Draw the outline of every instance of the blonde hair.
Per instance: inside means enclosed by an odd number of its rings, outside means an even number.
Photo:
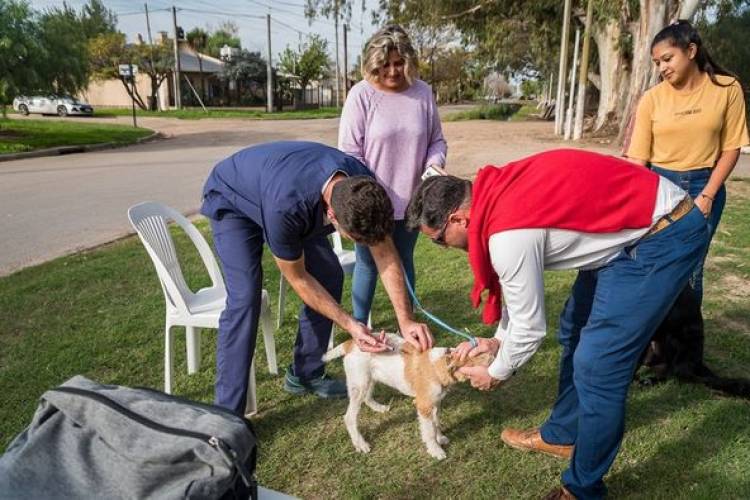
[[[379,82],[379,70],[387,63],[390,50],[396,50],[405,62],[404,75],[410,86],[418,78],[417,58],[416,53],[405,30],[400,25],[387,25],[373,35],[368,41],[365,47],[361,69],[363,77],[369,81],[374,82]]]

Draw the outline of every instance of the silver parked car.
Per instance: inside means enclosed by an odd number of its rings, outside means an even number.
[[[66,96],[19,96],[14,99],[12,108],[24,116],[33,113],[48,115],[56,114],[62,117],[70,115],[80,115],[89,116],[93,114],[93,107],[87,103],[80,101],[74,97]]]

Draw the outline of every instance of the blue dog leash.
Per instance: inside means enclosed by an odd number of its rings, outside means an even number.
[[[414,303],[415,308],[417,309],[428,318],[441,327],[451,333],[465,339],[471,343],[472,347],[477,347],[478,345],[476,338],[469,333],[458,330],[454,328],[436,316],[432,314],[423,307],[419,301],[407,276],[406,272],[402,269],[405,283],[408,291]]]

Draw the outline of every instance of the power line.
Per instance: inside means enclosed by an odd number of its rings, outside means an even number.
[[[180,11],[203,14],[212,15],[226,18],[227,17],[240,17],[252,19],[265,19],[265,16],[260,16],[247,14],[233,13],[229,14],[221,12],[214,11],[210,11],[198,9],[186,8],[183,7],[176,10]]]

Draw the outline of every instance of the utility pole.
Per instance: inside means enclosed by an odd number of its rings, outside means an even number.
[[[572,130],[574,106],[575,89],[576,79],[576,68],[578,61],[578,57],[580,37],[580,29],[576,28],[576,33],[574,47],[574,53],[572,66],[570,69],[570,82],[569,99],[564,129],[564,139],[569,140],[572,134]]]
[[[150,45],[153,43],[149,17],[148,4],[144,2],[144,7],[146,20],[147,32],[148,40]]]
[[[336,50],[335,59],[335,69],[336,75],[335,79],[336,107],[339,107],[340,103],[340,79],[339,56],[339,26],[338,21],[339,15],[338,4],[338,0],[336,0],[335,11],[335,52]]]
[[[174,103],[176,109],[181,109],[181,93],[180,89],[181,67],[179,53],[179,48],[178,31],[176,13],[176,7],[172,6],[173,21],[174,43],[175,73],[174,71]]]
[[[562,134],[565,105],[565,83],[567,72],[567,61],[569,38],[569,31],[571,12],[571,0],[565,0],[560,53],[560,62],[558,76],[558,80],[557,97],[555,107],[555,129],[554,131],[557,136]]]
[[[271,30],[271,16],[269,12],[266,19],[267,21],[267,50],[268,48],[267,57],[267,113],[273,113],[273,96],[272,65]]]
[[[128,67],[129,72],[130,76],[131,88],[131,101],[132,111],[133,127],[137,128],[136,112],[135,107],[135,99],[134,97],[136,92],[136,88],[135,75],[133,71],[133,67],[132,62],[129,62]]]
[[[593,12],[593,0],[588,0],[585,25],[583,45],[579,73],[578,93],[573,131],[573,140],[579,140],[582,136],[583,123],[585,104],[588,73],[589,58],[591,31]]]
[[[343,73],[343,77],[344,87],[343,85],[344,93],[344,100],[347,98],[348,92],[348,46],[347,39],[348,25],[344,23],[343,28],[343,44],[344,48],[343,57],[343,66],[344,70]]]
[[[153,50],[153,43],[149,17],[148,4],[144,2],[144,8],[146,20],[147,32],[148,39],[149,45],[149,55],[150,53],[149,61],[151,65],[151,70],[154,71]],[[160,107],[160,101],[159,90],[157,87],[155,96],[157,111]]]

